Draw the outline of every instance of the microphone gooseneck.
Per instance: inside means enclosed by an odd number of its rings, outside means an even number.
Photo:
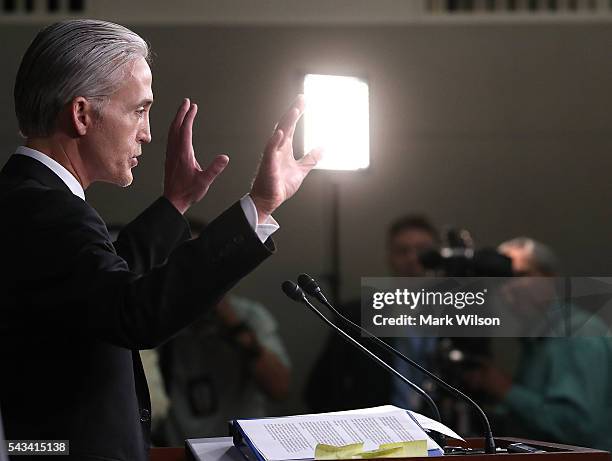
[[[343,315],[334,307],[329,303],[315,279],[308,275],[303,273],[298,278],[298,283],[301,288],[331,310],[332,312],[355,330],[365,333],[367,337],[386,350],[392,353],[430,378],[453,395],[465,401],[475,408],[482,420],[485,431],[485,453],[490,454],[496,453],[496,448],[489,421],[486,415],[480,406],[468,396],[419,364],[406,356],[366,329],[358,325]]]
[[[281,286],[284,293],[294,301],[303,303],[326,323],[346,340],[351,343],[369,357],[375,360],[378,364],[392,373],[422,396],[429,404],[437,420],[441,422],[441,416],[436,404],[426,392],[418,386],[409,380],[383,360],[337,326],[331,321],[308,300],[303,291],[298,285],[291,281],[284,281]]]

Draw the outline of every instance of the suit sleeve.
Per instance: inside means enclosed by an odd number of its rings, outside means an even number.
[[[166,198],[160,197],[147,209],[122,229],[114,245],[117,253],[128,265],[131,271],[140,274],[144,274],[156,266],[164,263],[172,251],[181,243],[192,237],[186,220]]]
[[[155,347],[190,323],[214,304],[243,277],[255,268],[275,250],[270,238],[263,245],[246,219],[238,202],[211,223],[199,238],[181,243],[169,255],[166,262],[143,274],[131,270],[126,261],[116,254],[101,219],[86,203],[73,199],[69,206],[50,203],[40,209],[43,216],[38,216],[39,223],[33,223],[34,235],[30,235],[31,244],[21,264],[28,265],[28,260],[39,266],[35,272],[36,282],[28,284],[35,289],[19,290],[21,299],[11,321],[13,327],[38,328],[63,334],[92,336],[116,345],[132,349],[143,349]],[[56,194],[47,193],[46,201],[53,201]],[[157,258],[150,258],[142,267],[153,262]],[[51,240],[52,244],[40,244]]]

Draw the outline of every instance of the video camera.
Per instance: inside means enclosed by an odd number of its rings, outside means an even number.
[[[494,248],[484,248],[475,250],[472,237],[466,229],[449,229],[446,234],[445,245],[439,250],[427,250],[419,255],[420,262],[426,269],[435,271],[439,275],[447,277],[509,277],[513,276],[511,259],[501,254]]]

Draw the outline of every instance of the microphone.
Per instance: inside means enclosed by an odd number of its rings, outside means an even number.
[[[283,291],[288,297],[297,302],[303,302],[307,300],[302,289],[298,285],[291,281],[287,280],[282,283],[281,287]]]
[[[302,289],[295,283],[287,280],[282,283],[281,288],[286,295],[294,301],[304,303],[318,316],[326,323],[344,338],[381,366],[391,372],[423,397],[431,407],[434,414],[437,420],[441,422],[441,417],[436,404],[425,391],[405,377],[394,368],[337,326],[332,322],[311,303],[306,297]]]
[[[468,396],[436,375],[412,360],[364,328],[356,324],[342,314],[334,307],[329,303],[315,279],[304,273],[298,277],[298,283],[301,288],[331,310],[332,312],[355,330],[362,332],[375,343],[382,347],[421,372],[430,378],[454,396],[465,401],[476,410],[482,420],[485,431],[485,454],[496,454],[496,448],[489,421],[481,407]]]

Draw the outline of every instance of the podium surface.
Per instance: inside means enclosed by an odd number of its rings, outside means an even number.
[[[523,443],[533,447],[544,451],[544,453],[500,453],[492,455],[485,454],[449,455],[444,456],[451,459],[455,459],[479,461],[488,460],[500,456],[506,459],[520,457],[523,459],[527,456],[535,460],[560,461],[570,460],[575,461],[579,460],[592,461],[611,461],[611,456],[609,452],[605,451],[575,446],[508,437],[495,437],[495,442],[497,447],[502,449],[513,443]],[[461,446],[474,449],[482,449],[484,446],[484,438],[467,438],[466,442],[456,441],[458,446]],[[454,445],[454,443],[449,443],[449,445]]]
[[[555,461],[576,461],[580,460],[589,461],[611,461],[610,452],[581,447],[522,439],[507,437],[498,437],[494,439],[498,448],[505,448],[510,444],[520,442],[545,451],[544,453],[499,453],[494,455],[480,454],[461,454],[445,455],[447,459],[466,461],[466,460],[479,461],[489,460],[495,457],[501,457],[505,459],[520,457],[525,460],[527,456],[534,460]],[[187,461],[200,460],[181,447],[172,448],[151,448],[150,461]],[[450,441],[448,445],[461,446],[477,450],[484,447],[483,438],[470,438],[465,441]],[[405,459],[423,459],[421,458],[393,458],[397,461]],[[202,461],[213,461],[202,457]]]

